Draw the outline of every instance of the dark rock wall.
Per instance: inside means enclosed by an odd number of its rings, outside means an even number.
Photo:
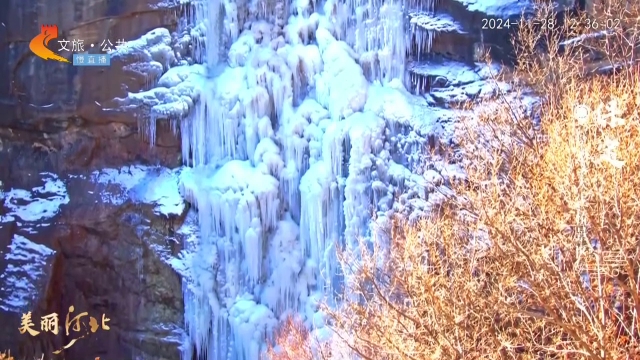
[[[38,186],[38,174],[44,172],[60,174],[87,174],[96,169],[133,164],[162,165],[172,167],[180,165],[179,139],[167,128],[159,127],[157,145],[152,148],[138,133],[136,114],[107,110],[110,101],[131,91],[143,90],[150,85],[145,77],[125,69],[126,64],[115,62],[108,68],[80,68],[54,61],[45,61],[30,53],[29,42],[39,31],[42,24],[58,24],[60,39],[82,39],[87,50],[91,43],[98,45],[108,38],[114,45],[117,39],[134,40],[157,26],[175,30],[178,6],[157,1],[97,0],[3,0],[0,4],[0,186],[6,191],[13,188],[26,189]],[[111,330],[79,341],[58,358],[82,360],[101,356],[105,359],[177,359],[179,332],[182,322],[182,298],[180,278],[156,251],[173,251],[166,218],[153,213],[150,208],[132,203],[110,204],[95,196],[100,191],[88,180],[73,180],[67,176],[65,182],[71,200],[48,225],[27,231],[18,220],[1,221],[8,210],[0,196],[0,275],[13,264],[4,257],[15,235],[20,235],[57,252],[48,260],[42,283],[32,283],[42,295],[27,310],[34,310],[34,323],[39,327],[39,315],[58,311],[64,330],[64,315],[70,304],[95,316],[104,311],[111,320]],[[65,336],[32,338],[19,334],[20,313],[0,310],[0,349],[12,349],[12,354],[28,356],[44,351],[47,359],[54,348],[64,344]],[[5,296],[10,289],[1,289],[0,296]]]
[[[160,6],[158,1],[86,0],[63,1],[59,0],[9,0],[0,2],[0,34],[3,45],[0,50],[0,140],[3,144],[0,159],[3,164],[2,173],[17,173],[21,167],[6,164],[6,157],[27,157],[56,172],[120,165],[133,162],[160,163],[170,165],[178,165],[179,144],[174,136],[152,149],[137,136],[137,122],[133,115],[104,110],[112,99],[123,96],[129,91],[138,91],[149,85],[146,79],[123,68],[127,64],[115,63],[109,68],[80,68],[53,61],[45,61],[33,55],[29,49],[29,40],[39,33],[41,24],[57,24],[59,29],[59,39],[83,39],[86,49],[94,42],[96,51],[103,40],[108,39],[114,44],[119,39],[132,40],[157,27],[175,28],[178,7],[165,4]]]

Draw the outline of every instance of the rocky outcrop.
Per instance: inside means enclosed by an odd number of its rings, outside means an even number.
[[[80,0],[71,2],[30,0],[24,1],[11,0],[0,3],[0,37],[5,45],[0,50],[0,118],[0,161],[2,174],[15,174],[20,170],[19,159],[35,159],[39,166],[44,166],[49,171],[61,172],[99,168],[141,161],[175,166],[180,163],[177,153],[179,143],[168,128],[160,128],[155,148],[135,136],[138,131],[135,113],[110,110],[109,102],[115,98],[150,87],[156,80],[150,72],[137,66],[144,58],[116,58],[109,68],[97,67],[78,68],[57,61],[45,61],[35,56],[29,49],[29,41],[39,32],[41,24],[57,24],[59,29],[59,39],[82,40],[86,51],[93,52],[101,50],[99,45],[107,39],[114,45],[119,40],[131,41],[158,27],[175,30],[182,6],[173,1],[158,1]],[[70,57],[72,52],[61,52],[65,57]]]
[[[178,348],[182,338],[183,311],[181,281],[170,265],[170,258],[179,251],[182,241],[176,231],[184,219],[186,208],[177,190],[177,172],[161,168],[132,166],[60,177],[50,173],[34,174],[26,179],[21,188],[5,183],[4,206],[0,207],[0,290],[0,320],[5,325],[0,332],[0,348],[12,349],[12,353],[28,357],[44,353],[46,358],[52,358],[52,352],[78,336],[72,331],[67,337],[64,328],[64,318],[70,306],[74,305],[76,314],[85,311],[99,319],[103,313],[110,319],[108,331],[101,330],[77,342],[62,354],[69,359],[86,359],[98,356],[111,359],[178,359]],[[44,332],[34,337],[19,332],[22,314],[32,310],[36,330],[40,330],[40,316],[55,312],[59,314],[61,331],[57,336]]]
[[[181,165],[179,140],[169,126],[158,126],[153,146],[139,132],[139,121],[144,109],[119,107],[117,99],[154,86],[162,72],[181,59],[165,55],[173,52],[170,32],[177,28],[183,7],[175,1],[147,1],[91,0],[65,1],[12,0],[0,3],[0,38],[5,45],[0,50],[0,119],[0,322],[5,325],[0,331],[0,349],[11,349],[13,355],[26,357],[44,352],[46,358],[74,337],[64,335],[64,317],[70,305],[74,305],[77,312],[87,311],[98,318],[103,312],[110,320],[111,329],[80,340],[61,355],[68,359],[91,359],[97,356],[112,359],[177,359],[183,321],[182,283],[168,262],[171,256],[179,251],[180,236],[177,232],[187,209],[178,194],[173,172],[162,168],[123,165],[136,164],[164,165],[173,168]],[[59,39],[83,40],[85,50],[106,40],[147,41],[143,46],[113,59],[110,68],[80,68],[35,57],[29,49],[29,40],[39,32],[41,24],[56,24],[59,28]],[[39,317],[52,312],[59,313],[62,333],[56,336],[44,334],[33,337],[18,332],[22,314],[32,310],[35,327],[40,328]],[[165,29],[144,38],[144,34],[155,28]]]

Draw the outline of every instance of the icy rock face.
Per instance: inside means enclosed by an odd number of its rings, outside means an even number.
[[[324,326],[318,300],[339,292],[344,275],[336,258],[336,247],[354,249],[361,237],[383,242],[385,238],[373,236],[372,218],[384,229],[391,215],[399,212],[414,220],[431,211],[449,193],[445,185],[451,178],[463,176],[459,167],[434,156],[427,160],[426,150],[437,148],[439,142],[451,142],[453,116],[448,110],[432,108],[426,99],[412,95],[404,86],[404,66],[407,49],[403,3],[392,0],[378,2],[329,0],[325,2],[276,0],[214,0],[196,6],[196,23],[190,34],[205,66],[187,65],[184,70],[170,69],[158,82],[165,90],[152,90],[174,94],[186,82],[193,91],[180,119],[183,160],[189,167],[180,173],[180,192],[194,208],[191,239],[173,265],[183,277],[187,336],[183,348],[183,359],[256,359],[281,318],[298,312],[309,326],[321,331]],[[438,73],[448,77],[448,86],[482,82],[478,69],[458,69],[443,63]],[[444,31],[456,30],[455,23],[420,21],[414,23]],[[423,10],[434,11],[431,2]]]
[[[159,119],[171,119],[173,130],[177,133],[177,121],[185,116],[192,110],[199,95],[200,80],[206,71],[202,65],[194,64],[190,66],[187,55],[191,53],[186,50],[193,41],[189,34],[183,34],[180,39],[175,33],[173,38],[167,29],[159,28],[153,30],[136,40],[129,42],[110,53],[113,58],[134,58],[138,61],[129,66],[131,71],[140,73],[147,77],[150,85],[157,85],[148,90],[137,92],[130,92],[127,97],[115,99],[114,104],[119,111],[136,108],[139,121],[144,134],[149,136],[150,145],[155,145],[156,125]],[[185,62],[182,66],[170,67],[177,64],[177,58],[181,58]]]

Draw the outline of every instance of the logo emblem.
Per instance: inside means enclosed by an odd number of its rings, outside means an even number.
[[[41,33],[32,39],[29,45],[30,50],[37,56],[45,60],[54,60],[67,63],[70,63],[70,61],[59,55],[55,53],[47,47],[48,43],[53,39],[58,37],[58,25],[41,25]]]

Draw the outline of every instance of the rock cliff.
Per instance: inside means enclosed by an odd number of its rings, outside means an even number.
[[[131,91],[144,90],[154,83],[153,73],[135,70],[150,62],[146,58],[115,59],[112,68],[79,68],[35,57],[29,50],[29,40],[38,33],[42,24],[57,24],[60,30],[60,38],[84,40],[85,47],[110,39],[135,40],[154,28],[175,29],[181,8],[176,3],[155,1],[11,1],[0,4],[0,132],[0,321],[4,325],[0,331],[0,349],[11,349],[13,354],[28,356],[44,351],[47,355],[68,342],[63,334],[32,337],[18,333],[21,314],[32,310],[35,324],[39,328],[39,316],[54,312],[60,313],[60,324],[64,333],[64,315],[72,304],[77,312],[90,311],[95,317],[101,311],[110,318],[111,330],[77,342],[64,353],[65,358],[86,359],[101,356],[106,359],[177,359],[183,321],[181,282],[168,263],[169,257],[180,249],[181,240],[174,230],[179,228],[186,211],[181,199],[169,199],[170,209],[161,209],[171,189],[164,194],[152,194],[159,181],[171,185],[172,173],[156,165],[175,167],[180,164],[179,143],[168,127],[158,129],[156,146],[152,147],[138,135],[136,112],[124,109],[108,110],[110,101]],[[130,164],[147,164],[153,167],[131,167]]]

